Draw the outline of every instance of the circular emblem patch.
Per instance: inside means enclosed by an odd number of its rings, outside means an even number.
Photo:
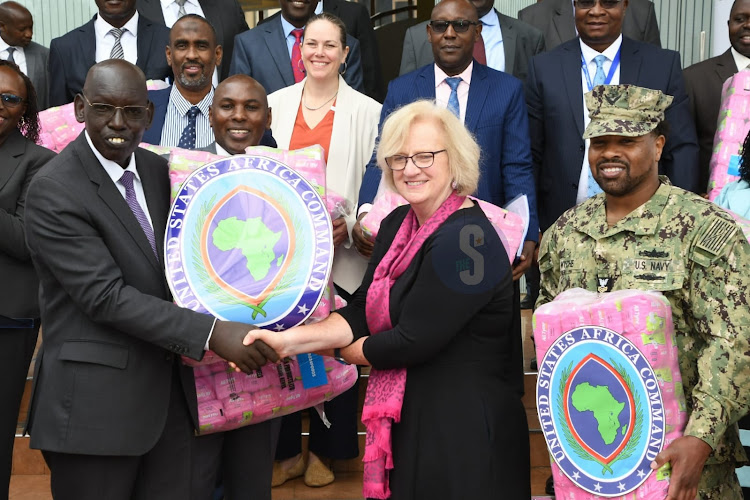
[[[320,195],[303,177],[287,165],[265,157],[252,155],[237,155],[204,165],[187,178],[172,205],[165,238],[167,279],[175,301],[181,306],[213,315],[224,320],[240,321],[279,331],[298,325],[308,317],[317,305],[328,283],[333,254],[332,226],[325,204]]]
[[[645,481],[651,472],[650,463],[663,448],[665,433],[665,424],[661,390],[652,367],[636,346],[625,337],[609,329],[596,326],[587,326],[574,329],[562,335],[548,350],[539,366],[537,389],[537,407],[542,428],[549,451],[562,472],[579,487],[591,493],[606,497],[621,496],[634,490]]]

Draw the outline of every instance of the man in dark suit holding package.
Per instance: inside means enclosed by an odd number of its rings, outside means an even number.
[[[172,304],[164,273],[163,247],[169,204],[169,181],[165,159],[137,147],[145,129],[150,123],[154,106],[149,104],[143,71],[124,60],[108,60],[91,68],[81,94],[75,97],[76,118],[85,124],[85,131],[37,174],[28,191],[26,216],[27,241],[42,288],[43,358],[35,383],[30,416],[31,448],[41,449],[51,472],[51,488],[54,498],[82,500],[190,499],[190,463],[197,413],[193,371],[181,364],[179,354],[200,360],[208,348],[248,372],[277,357],[266,345],[249,351],[240,344],[250,325],[222,321]]]

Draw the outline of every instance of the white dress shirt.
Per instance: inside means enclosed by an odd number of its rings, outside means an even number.
[[[603,65],[603,70],[605,75],[609,75],[612,64],[622,44],[622,34],[607,49],[600,53],[580,41],[581,51],[583,58],[587,63],[586,70],[592,83],[596,72],[596,64],[593,59],[599,55],[604,55],[607,59]],[[586,139],[583,161],[579,181],[576,203],[580,203],[588,198],[589,169],[590,170],[588,155],[590,144],[590,140]],[[582,95],[584,95],[590,91],[587,76],[583,67],[581,67]],[[618,85],[620,81],[620,69],[621,65],[617,65],[609,85]],[[584,131],[590,122],[589,113],[585,103],[585,99],[583,99],[584,125]]]
[[[114,27],[102,19],[98,14],[94,23],[96,40],[95,62],[97,63],[109,59],[115,43],[115,36],[109,33]],[[137,32],[139,15],[137,11],[132,18],[122,27],[128,31],[123,33],[120,41],[124,54],[124,59],[133,64],[137,63]]]
[[[28,71],[26,59],[25,54],[23,47],[16,46],[13,55],[14,62],[16,63],[24,74],[28,76]],[[7,60],[9,55],[8,49],[11,47],[0,37],[0,59]]]
[[[491,9],[487,14],[479,19],[483,26],[481,34],[484,42],[487,66],[499,71],[505,71],[505,57],[503,39],[499,19],[495,10]]]
[[[735,50],[734,47],[731,47],[731,52],[735,63],[737,67],[738,71],[742,71],[746,69],[750,66],[750,58],[747,57]]]
[[[165,116],[165,120],[160,142],[160,146],[176,147],[178,144],[183,131],[189,122],[187,114],[193,104],[186,100],[179,91],[176,85],[172,85],[169,102]],[[214,91],[213,86],[208,94],[196,105],[201,111],[196,118],[196,131],[195,148],[200,148],[205,147],[214,142],[214,134],[209,122],[209,108],[213,100]]]
[[[460,113],[460,119],[463,124],[465,119],[468,96],[473,68],[473,60],[464,71],[456,76],[462,79],[457,89]],[[451,92],[451,88],[445,80],[449,76],[434,63],[436,88],[435,86],[436,104],[443,108],[447,108],[448,102]]]

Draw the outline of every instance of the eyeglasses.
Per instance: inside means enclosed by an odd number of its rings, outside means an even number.
[[[0,99],[5,107],[10,108],[14,108],[27,101],[19,96],[13,94],[5,93],[0,93]]]
[[[118,109],[122,110],[123,117],[127,120],[136,121],[144,119],[147,113],[148,107],[144,106],[116,106],[104,103],[91,103],[84,94],[80,94],[84,99],[94,113],[104,119],[111,119]]]
[[[446,152],[445,149],[432,152],[418,152],[411,156],[397,155],[390,156],[385,158],[385,162],[392,171],[400,171],[405,169],[405,168],[410,158],[415,166],[421,169],[430,168],[434,163],[435,154]]]
[[[597,0],[575,0],[575,4],[577,8],[584,9],[590,9],[594,7],[597,2]],[[616,7],[623,0],[598,0],[600,6],[605,9],[611,9]]]
[[[430,21],[430,25],[433,31],[437,33],[442,33],[447,32],[448,26],[452,26],[456,33],[464,33],[468,31],[472,25],[476,25],[480,24],[477,22],[461,19],[457,20],[453,20],[449,21],[442,20]]]

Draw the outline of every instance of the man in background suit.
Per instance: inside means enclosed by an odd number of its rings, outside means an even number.
[[[0,4],[0,58],[14,61],[30,79],[33,84],[37,94],[37,104],[40,111],[48,108],[48,78],[47,69],[49,53],[49,49],[37,43],[32,41],[33,31],[33,19],[31,13],[23,6],[13,1],[8,1]]]
[[[545,230],[567,210],[597,192],[599,186],[590,176],[586,152],[589,142],[581,138],[589,116],[584,111],[584,94],[592,84],[632,84],[661,91],[675,98],[665,113],[670,130],[660,162],[660,171],[666,174],[675,185],[695,192],[698,187],[698,149],[678,53],[622,36],[622,24],[628,8],[628,0],[624,0],[608,10],[598,1],[590,9],[576,8],[576,25],[580,36],[533,58],[526,87],[529,115],[532,153],[537,182],[541,229]],[[601,73],[594,61],[601,56]],[[586,68],[582,69],[582,59],[586,59]],[[601,82],[596,81],[601,74]]]
[[[685,83],[690,102],[690,110],[695,122],[700,150],[700,193],[707,193],[709,170],[721,101],[722,88],[725,81],[741,69],[747,69],[750,64],[750,38],[742,38],[750,36],[750,0],[736,0],[732,5],[728,25],[730,48],[720,55],[695,64],[684,70]]]
[[[222,47],[217,44],[216,34],[211,24],[203,17],[193,14],[187,14],[179,19],[170,30],[169,43],[166,48],[166,58],[175,76],[174,85],[166,88],[149,92],[149,98],[154,106],[154,117],[151,125],[142,138],[144,142],[151,144],[192,149],[203,147],[213,142],[214,138],[208,116],[214,92],[212,77],[216,66],[221,64],[223,53]]]
[[[294,52],[293,46],[297,43],[293,31],[302,29],[317,7],[318,0],[279,0],[281,10],[280,15],[235,37],[235,51],[231,62],[230,74],[246,74],[262,84],[268,94],[301,81],[304,76],[304,71],[300,59],[297,71],[293,70],[292,59]],[[344,80],[355,90],[364,92],[362,64],[359,41],[347,33],[347,44],[350,49],[345,62]]]
[[[215,29],[218,43],[223,48],[225,64],[218,66],[219,74],[219,82],[229,76],[229,64],[232,58],[235,36],[249,29],[242,9],[237,0],[187,0],[184,4],[184,13],[201,15],[209,21]],[[155,22],[171,28],[180,15],[180,5],[174,0],[167,2],[159,0],[137,0],[137,10],[144,16]]]
[[[126,61],[108,60],[93,66],[75,103],[76,118],[86,126],[80,136],[37,173],[28,191],[26,215],[27,243],[40,281],[44,355],[35,380],[30,419],[31,448],[41,449],[51,472],[51,491],[56,500],[131,500],[136,499],[183,500],[191,497],[191,458],[197,414],[193,370],[181,364],[180,355],[200,360],[208,347],[248,372],[277,357],[264,346],[249,351],[241,342],[251,325],[223,321],[174,305],[167,285],[162,249],[169,208],[169,180],[166,159],[137,147],[152,115],[143,71]]]
[[[347,34],[359,41],[363,78],[363,93],[382,103],[384,92],[377,42],[367,8],[363,5],[355,1],[339,0],[319,0],[313,14],[324,12],[330,13],[340,18],[346,27]],[[281,14],[277,13],[264,20],[259,24],[270,22]]]
[[[50,106],[58,106],[72,102],[77,94],[81,92],[88,71],[95,63],[112,58],[122,58],[138,66],[145,74],[147,79],[164,80],[173,76],[164,54],[164,48],[169,42],[169,29],[140,16],[136,9],[136,0],[123,0],[119,2],[110,2],[106,0],[95,0],[99,10],[92,20],[60,37],[53,39],[50,45],[49,73],[55,77],[50,79],[50,89],[49,94]]]
[[[472,0],[477,9],[479,18],[483,25],[482,36],[487,66],[513,75],[523,81],[527,76],[529,60],[535,55],[543,51],[546,46],[541,31],[525,23],[499,13],[493,6],[493,0]],[[427,38],[427,27],[429,20],[407,29],[404,39],[400,70],[399,74],[403,75],[433,62],[432,47]]]
[[[450,107],[455,98],[459,117],[476,139],[481,149],[480,170],[480,181],[476,196],[500,207],[522,193],[528,196],[531,219],[521,261],[513,270],[515,280],[529,267],[538,236],[535,190],[529,143],[527,115],[524,103],[522,83],[514,77],[479,64],[473,58],[474,44],[482,29],[475,6],[468,0],[444,0],[433,8],[427,34],[433,49],[435,62],[391,81],[381,113],[380,127],[391,112],[399,107],[419,99],[435,99],[439,105]],[[372,202],[380,182],[380,171],[374,158],[368,164],[359,195],[360,205]],[[363,236],[358,222],[353,229],[354,242],[360,252],[367,256],[371,253],[372,243]],[[459,20],[472,22],[465,32],[455,30],[455,23],[444,27],[445,22],[454,23]],[[451,90],[450,83],[457,83],[456,91]],[[461,77],[459,83],[448,78]],[[367,205],[360,207],[360,212],[367,210]]]
[[[567,41],[577,36],[573,4],[572,0],[542,0],[519,11],[517,18],[541,30],[544,34],[546,49],[550,50]],[[661,48],[659,29],[653,2],[649,0],[630,0],[622,30],[624,36],[638,41],[649,42]]]

